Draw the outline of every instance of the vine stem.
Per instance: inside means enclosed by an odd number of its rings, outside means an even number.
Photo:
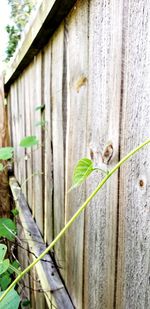
[[[88,204],[102,187],[106,182],[120,167],[122,165],[131,157],[142,148],[147,144],[150,143],[150,139],[149,139],[130,152],[122,159],[117,163],[115,167],[110,170],[109,172],[102,180],[96,188],[86,200],[73,216],[64,227],[56,237],[51,243],[39,256],[39,257],[34,260],[27,268],[22,271],[10,285],[4,292],[2,296],[0,298],[0,302],[1,302],[12,288],[19,282],[21,278],[33,268],[45,255],[49,252],[65,233],[73,223],[83,211],[86,207]]]

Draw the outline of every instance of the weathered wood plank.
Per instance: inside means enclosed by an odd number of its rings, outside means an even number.
[[[113,146],[113,155],[108,168],[111,168],[118,160],[119,128],[120,98],[121,70],[121,56],[122,34],[122,1],[102,1],[97,0],[90,1],[89,12],[89,92],[87,135],[88,156],[93,159],[95,166],[102,166],[107,170],[107,164],[102,165],[103,158],[107,162],[107,156],[104,157],[103,150],[108,142],[111,142]],[[118,184],[118,177],[117,172],[105,187],[99,192],[90,205],[86,213],[85,240],[85,278],[84,276],[85,289],[84,308],[105,309],[114,309],[115,274],[116,237],[117,225]],[[87,182],[87,193],[89,194],[96,186],[98,182],[102,179],[103,175],[99,173],[93,174]]]
[[[53,167],[52,146],[51,147],[52,139],[52,135],[51,102],[51,41],[46,47],[44,51],[44,58],[43,62],[44,70],[43,76],[44,80],[43,84],[44,86],[44,91],[43,104],[45,104],[45,119],[46,123],[45,130],[45,153],[44,158],[45,162],[44,167],[45,167],[44,176],[45,184],[44,205],[44,236],[45,242],[49,244],[52,241],[53,237],[53,206],[52,202],[53,186],[53,177],[52,179]]]
[[[54,190],[53,194],[54,220],[53,225],[54,223],[54,238],[58,234],[63,227],[65,222],[64,213],[65,213],[64,192],[64,148],[63,125],[63,88],[62,90],[63,84],[63,65],[64,43],[64,25],[62,24],[53,37],[52,42],[52,89],[52,98],[51,102],[52,106],[52,137],[53,159],[53,172]],[[64,253],[65,249],[64,236],[60,241],[55,247],[56,255],[56,260],[64,269],[64,260],[65,258]]]
[[[80,158],[85,156],[87,151],[86,140],[87,100],[88,70],[88,5],[87,1],[78,1],[75,9],[73,9],[67,18],[66,23],[66,31],[65,35],[67,38],[67,72],[68,90],[67,113],[67,128],[66,151],[66,194],[65,217],[65,221],[68,221],[77,210],[81,204],[85,199],[85,185],[67,194],[67,192],[71,186],[72,182],[73,169],[75,165]],[[84,229],[84,215],[81,215],[79,219],[75,222],[66,235],[66,242],[65,246],[66,250],[66,258],[65,277],[67,286],[76,308],[80,309],[83,308],[83,263]]]
[[[27,33],[23,42],[13,62],[8,70],[7,69],[5,80],[5,91],[8,91],[10,85],[20,74],[23,70],[33,59],[44,46],[48,41],[51,36],[57,28],[63,19],[67,14],[76,1],[77,0],[64,0],[63,2],[60,0],[50,0],[52,1],[43,0],[40,6],[38,11],[37,16],[33,21],[31,27]]]
[[[48,300],[51,299],[51,293],[53,297],[53,302],[55,306],[59,309],[72,309],[74,308],[69,297],[61,280],[57,270],[49,254],[44,257],[44,260],[39,262],[36,266],[37,273],[41,283],[42,288],[46,291],[45,295],[48,306],[52,306],[51,305]],[[30,211],[28,207],[27,203],[15,178],[11,176],[10,181],[10,187],[12,191],[17,208],[19,212],[20,219],[24,228],[24,232],[29,246],[30,251],[32,251],[35,256],[39,256],[46,248],[45,243],[44,243],[39,230],[33,219]]]
[[[36,111],[36,106],[40,106],[42,103],[42,88],[41,90],[42,82],[41,83],[42,75],[42,58],[41,53],[35,58],[34,63],[34,87],[33,85],[34,93],[31,101],[32,113],[32,129],[33,135],[35,134],[38,140],[39,144],[36,150],[36,148],[35,147],[33,154],[32,152],[33,158],[33,184],[34,206],[34,216],[40,230],[43,235],[43,196],[42,189],[43,191],[42,178],[42,144],[42,140],[41,129],[41,125],[36,126],[41,120],[41,110]]]
[[[41,110],[36,111],[36,107],[41,105],[42,103],[43,105],[42,98],[43,100],[42,93],[42,79],[43,75],[42,68],[42,55],[40,52],[37,57],[35,57],[33,65],[34,70],[33,73],[33,90],[31,99],[32,117],[32,135],[35,135],[37,137],[39,144],[37,148],[33,149],[32,153],[33,159],[33,189],[34,211],[34,217],[42,235],[43,235],[44,230],[43,225],[43,203],[44,205],[43,198],[43,186],[42,179],[43,177],[42,172],[43,174],[42,167],[42,153],[43,145],[44,141],[42,141],[42,136],[41,125],[38,124],[41,122]],[[38,303],[40,307],[44,309],[45,307],[45,302],[43,294],[38,292],[35,292],[35,297],[36,303]],[[35,280],[34,285],[36,291],[37,289],[38,291],[39,285]],[[36,274],[33,270],[33,274],[36,279]]]
[[[32,113],[32,108],[31,93],[32,89],[31,89],[30,85],[33,85],[33,76],[32,72],[33,68],[33,64],[32,64],[25,70],[24,74],[25,84],[25,122],[26,132],[26,136],[28,136],[32,135],[32,121],[31,117]],[[22,184],[22,188],[26,187],[27,197],[28,203],[30,207],[32,210],[33,216],[34,214],[34,210],[33,191],[33,176],[32,178],[33,170],[33,161],[32,152],[30,148],[28,149],[27,147],[26,152],[26,178]]]
[[[120,174],[120,178],[119,229],[119,241],[118,246],[119,250],[118,259],[117,284],[117,300],[116,309],[128,308],[145,309],[150,307],[150,286],[149,282],[150,266],[150,214],[149,210],[150,198],[150,165],[149,160],[150,152],[150,148],[146,147],[134,157],[126,165],[122,167]],[[123,94],[121,148],[121,158],[130,150],[142,142],[150,136],[150,124],[149,120],[150,112],[150,51],[150,19],[150,4],[146,1],[124,1],[124,21],[123,26],[124,32],[123,57],[123,79],[122,92]]]
[[[25,127],[24,116],[25,118],[24,111],[24,92],[23,77],[20,77],[17,82],[18,104],[18,128],[19,128],[18,132],[18,136],[17,143],[18,143],[17,147],[18,159],[17,157],[18,169],[18,180],[20,184],[23,182],[26,176],[25,169],[25,152],[24,148],[18,146],[21,140],[25,135]]]
[[[26,111],[25,104],[26,106],[25,97],[25,78],[23,74],[21,77],[20,83],[19,94],[19,109],[20,129],[20,140],[26,136],[26,125],[25,127],[26,121],[25,122],[26,115]],[[20,179],[20,184],[22,184],[26,178],[26,163],[25,156],[26,152],[24,148],[23,147],[20,151],[20,174],[21,172]],[[23,186],[23,192],[25,195],[26,197],[26,186]],[[19,140],[18,142],[20,142]]]

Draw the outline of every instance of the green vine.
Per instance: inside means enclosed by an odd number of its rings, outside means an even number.
[[[127,154],[121,161],[117,163],[115,167],[110,170],[102,180],[96,188],[82,205],[73,216],[60,232],[56,237],[41,255],[37,258],[25,269],[20,273],[17,277],[3,293],[0,298],[0,302],[4,299],[9,292],[11,293],[11,291],[24,275],[28,273],[47,253],[51,250],[65,233],[73,223],[84,210],[88,204],[111,176],[130,158],[137,152],[147,144],[150,143],[150,139],[149,139]],[[78,173],[78,178],[75,184],[73,185],[76,186],[78,185],[90,175],[90,171],[95,170],[93,167],[92,163],[88,162],[91,160],[87,159],[86,163],[88,172],[81,173],[81,179],[79,179],[79,165],[77,165],[77,170],[76,169],[73,176],[77,176]],[[83,164],[83,160],[85,160],[86,159],[81,159]],[[92,170],[90,170],[89,165],[90,165],[91,169]],[[84,170],[82,165],[82,171]],[[77,175],[76,172],[76,170],[77,171]]]

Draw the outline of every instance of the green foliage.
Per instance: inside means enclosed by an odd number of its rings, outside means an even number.
[[[35,111],[41,110],[42,112],[45,108],[45,104],[40,105],[36,106]]]
[[[5,60],[6,60],[7,63],[13,55],[15,51],[18,44],[18,42],[20,39],[21,35],[18,31],[16,27],[14,26],[7,25],[6,28],[6,30],[8,34],[8,43],[9,41],[6,52],[7,56]]]
[[[137,152],[142,148],[149,143],[150,143],[150,139],[140,145],[130,152],[113,167],[105,176],[100,182],[93,192],[90,195],[84,202],[59,233],[55,238],[43,252],[21,273],[18,276],[10,285],[5,291],[0,294],[0,307],[1,309],[5,309],[5,307],[8,309],[17,309],[19,305],[20,299],[18,295],[13,289],[16,284],[22,279],[23,275],[25,275],[51,250],[68,230],[91,201],[94,197],[104,185],[111,176],[130,158]],[[75,168],[73,178],[73,186],[72,188],[77,186],[83,182],[91,173],[91,172],[96,169],[93,167],[93,162],[86,158],[84,158],[80,160]],[[3,252],[1,255],[3,259]]]
[[[19,212],[17,208],[15,208],[12,210],[11,211],[14,217],[18,216],[19,214]]]
[[[4,274],[0,276],[0,286],[2,291],[4,291],[6,288],[7,290],[7,288],[12,281],[11,277],[10,279],[10,274],[7,272],[4,273]]]
[[[13,289],[11,289],[5,298],[1,301],[0,305],[0,309],[17,309],[19,308],[20,298],[20,297],[17,292]],[[0,297],[1,297],[4,292],[0,292]]]
[[[3,292],[9,285],[12,281],[13,279],[12,275],[14,272],[17,273],[18,276],[20,272],[18,269],[20,266],[19,262],[17,261],[16,260],[11,263],[10,263],[9,259],[4,259],[5,256],[7,252],[7,246],[3,244],[0,244],[0,287]],[[1,309],[1,305],[0,307]]]
[[[9,274],[14,274],[12,273],[20,274],[20,265],[19,261],[15,260],[9,265],[9,266],[8,270]]]
[[[4,258],[6,254],[7,250],[7,246],[3,244],[0,244],[0,260],[1,262]]]
[[[21,307],[24,308],[29,306],[30,304],[31,306],[31,303],[29,299],[26,299],[21,302]]]
[[[12,147],[1,147],[0,150],[0,160],[8,160],[12,158],[13,156],[14,148]]]
[[[69,191],[73,189],[83,183],[87,178],[95,169],[93,166],[93,162],[89,159],[87,158],[84,158],[80,159],[75,167],[73,175],[73,184]]]
[[[31,147],[38,144],[38,140],[37,140],[36,136],[28,136],[24,138],[23,138],[20,143],[20,146],[26,148]]]
[[[9,259],[4,259],[6,260],[0,261],[0,275],[6,272],[6,271],[9,267],[10,261],[9,263]]]
[[[10,219],[8,218],[0,218],[0,237],[2,237],[6,238],[11,241],[15,240],[15,236],[17,232],[16,224]]]
[[[21,37],[21,34],[25,26],[29,19],[29,17],[34,6],[33,4],[33,0],[8,0],[8,2],[11,7],[11,18],[12,22],[11,24],[6,26],[6,30],[8,34],[8,45],[6,51],[7,58],[5,59],[7,63],[13,55],[15,51],[19,41]]]

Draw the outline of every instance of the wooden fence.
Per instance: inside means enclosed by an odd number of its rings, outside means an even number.
[[[46,243],[49,244],[96,186],[103,176],[97,173],[89,178],[85,184],[69,193],[74,165],[80,158],[85,156],[93,159],[96,166],[101,165],[105,155],[103,151],[106,144],[111,141],[113,148],[113,155],[108,165],[103,168],[111,168],[130,150],[149,137],[150,127],[150,3],[145,0],[135,1],[119,0],[105,1],[94,0],[62,1],[48,1],[44,0],[24,42],[6,77],[5,89],[8,103],[11,141],[15,148],[15,175],[28,201],[33,216]],[[127,163],[108,182],[89,205],[87,209],[74,224],[55,248],[55,258],[67,290],[75,307],[87,309],[146,309],[150,307],[150,215],[149,211],[150,197],[150,165],[149,160],[150,148],[146,147]],[[40,146],[34,151],[24,150],[18,146],[20,140],[26,135],[37,135]],[[33,308],[46,308],[47,304],[41,294],[35,291],[32,300]],[[30,279],[31,287],[35,288],[37,283]],[[45,128],[38,125],[41,121],[46,121]],[[34,110],[42,104],[46,105],[44,109]],[[36,276],[35,272],[31,275]]]

